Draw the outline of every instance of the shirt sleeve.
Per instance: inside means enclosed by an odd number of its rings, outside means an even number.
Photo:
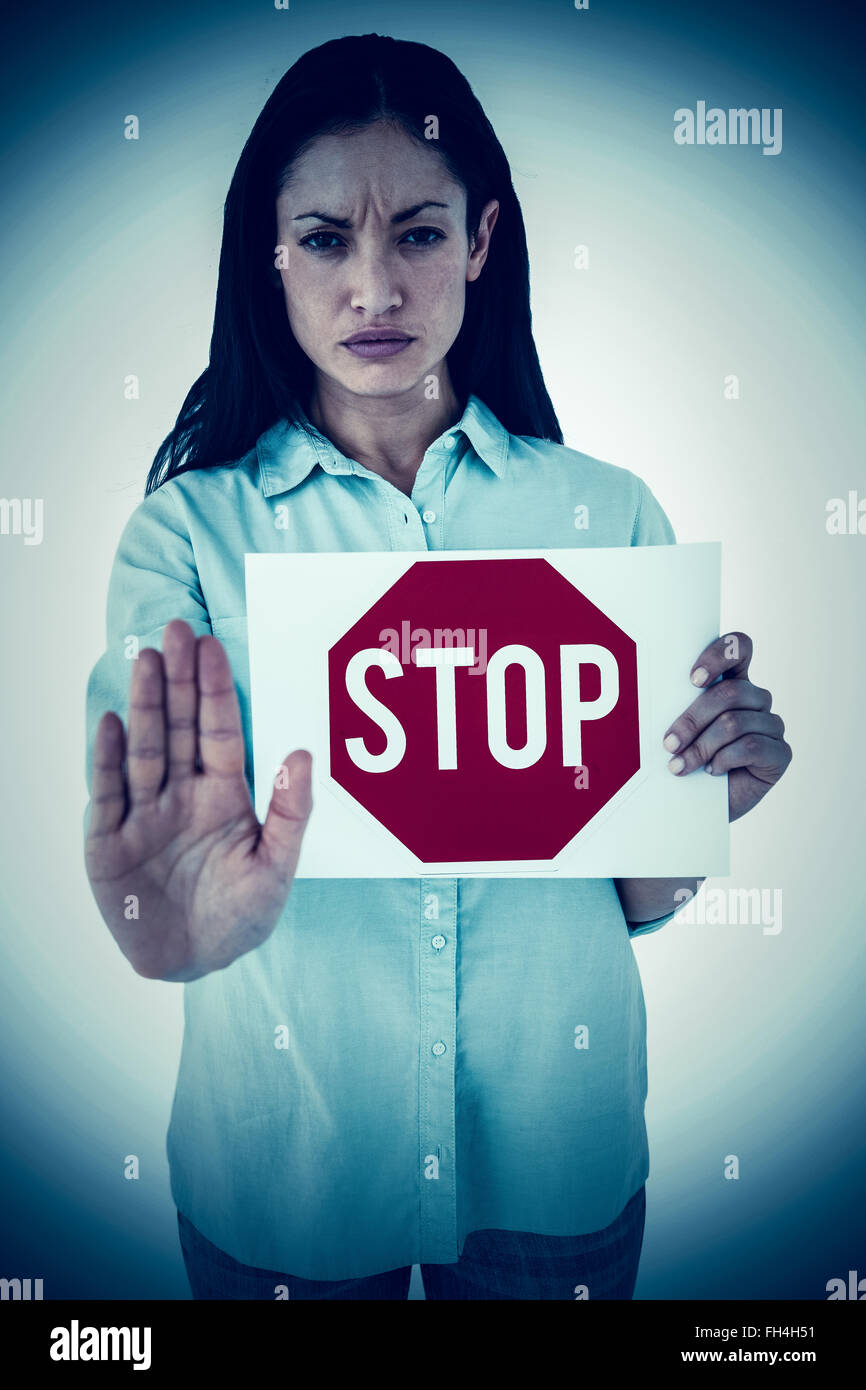
[[[634,476],[638,491],[637,505],[631,541],[632,545],[676,544],[676,538],[672,524],[661,506],[650,489],[643,480]]]
[[[650,489],[642,479],[635,477],[638,490],[638,499],[631,544],[635,545],[658,544],[676,544],[676,539],[673,527],[665,512]],[[636,924],[628,924],[629,936],[637,936],[656,931],[668,922],[674,916],[677,909],[673,909],[670,913],[653,920]]]
[[[143,500],[129,518],[119,540],[110,576],[106,612],[106,648],[89,674],[86,692],[86,779],[88,798],[84,813],[84,834],[88,828],[91,808],[93,743],[99,720],[106,711],[115,711],[127,726],[131,662],[142,648],[150,646],[161,650],[161,634],[170,620],[182,617],[198,636],[211,632],[210,618],[203,599],[191,542],[169,481]]]

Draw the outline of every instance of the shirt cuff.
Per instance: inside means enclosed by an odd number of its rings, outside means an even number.
[[[657,930],[670,920],[678,909],[677,907],[665,915],[659,918],[647,922],[635,923],[627,923],[630,936],[636,936],[649,933]]]

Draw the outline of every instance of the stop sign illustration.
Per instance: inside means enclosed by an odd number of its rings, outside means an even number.
[[[416,561],[331,647],[328,656],[330,771],[336,782],[424,863],[553,859],[640,768],[636,646],[628,635],[543,558]]]

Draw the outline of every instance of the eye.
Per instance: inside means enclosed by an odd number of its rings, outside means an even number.
[[[435,228],[429,227],[419,227],[411,229],[404,240],[407,244],[419,247],[426,247],[434,245],[440,240],[445,239],[444,234]],[[416,236],[431,238],[427,240],[408,241],[407,238]]]
[[[334,245],[326,246],[313,243],[321,239],[331,239],[332,243],[342,244],[336,233],[325,231],[317,231],[302,239],[299,245],[307,247],[313,251],[325,251],[336,249]]]
[[[337,249],[345,244],[337,234],[327,230],[319,230],[309,234],[298,243],[314,252],[326,252]],[[419,227],[409,230],[400,243],[423,249],[435,245],[438,241],[446,239],[444,233],[433,227]]]

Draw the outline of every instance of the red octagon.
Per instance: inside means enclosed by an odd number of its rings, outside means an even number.
[[[424,863],[552,859],[640,768],[636,643],[545,560],[536,557],[417,562],[329,649],[330,775]],[[424,648],[470,647],[476,655],[476,670],[461,664],[444,673],[417,663],[416,652]],[[610,661],[576,660],[573,649],[589,644],[608,650],[617,668],[612,679]],[[525,748],[529,766],[503,766],[503,737],[510,751]],[[565,703],[570,721],[562,728],[563,647],[571,676]],[[360,679],[366,689],[361,708],[346,687],[351,658],[354,696]],[[490,666],[497,650],[514,646],[531,651],[513,663],[506,652]],[[500,715],[495,737],[488,722],[488,698]],[[574,750],[575,727],[579,728],[580,765],[563,758]],[[541,686],[546,691],[546,716],[538,709]],[[377,759],[384,765],[372,771],[361,765]]]

